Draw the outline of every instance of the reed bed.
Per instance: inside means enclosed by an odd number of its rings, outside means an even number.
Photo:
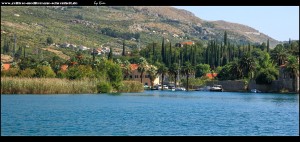
[[[123,81],[123,85],[120,87],[119,92],[142,92],[144,91],[144,87],[143,84],[137,81]]]
[[[88,94],[95,93],[99,92],[97,86],[100,82],[99,80],[93,79],[71,80],[66,79],[50,78],[31,78],[9,77],[1,77],[1,94]],[[117,92],[142,92],[144,91],[143,84],[139,82],[135,81],[123,81],[122,84],[123,84],[118,91],[114,91]]]
[[[83,80],[70,80],[66,79],[50,78],[23,78],[5,77],[1,77],[1,94],[69,94],[96,93],[97,89],[95,84],[98,82],[87,79]]]

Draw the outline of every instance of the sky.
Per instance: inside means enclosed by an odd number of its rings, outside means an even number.
[[[204,20],[213,21],[219,20],[223,20],[228,22],[237,23],[249,26],[277,40],[282,41],[288,41],[290,37],[293,40],[299,40],[299,6],[173,6],[179,9],[184,9],[191,12],[196,16]]]

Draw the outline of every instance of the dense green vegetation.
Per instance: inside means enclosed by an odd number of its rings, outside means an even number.
[[[178,81],[188,89],[197,86],[203,85],[207,78],[203,77],[208,73],[218,73],[215,80],[254,80],[259,84],[271,84],[274,80],[278,79],[280,65],[286,64],[286,72],[291,73],[293,77],[299,77],[299,64],[297,60],[299,57],[299,41],[291,41],[276,45],[275,49],[270,48],[270,39],[260,44],[243,41],[239,42],[234,39],[227,37],[232,37],[234,33],[231,31],[226,31],[222,34],[218,33],[216,37],[212,36],[205,39],[193,36],[187,33],[184,39],[177,39],[169,34],[154,35],[153,29],[158,32],[157,27],[149,28],[150,33],[144,32],[133,32],[128,29],[135,21],[114,19],[106,20],[111,16],[118,13],[122,8],[101,7],[100,12],[104,15],[99,17],[95,11],[100,10],[95,7],[67,7],[63,8],[47,7],[32,8],[26,7],[4,7],[1,11],[1,19],[6,19],[1,24],[1,54],[13,56],[14,61],[11,63],[11,67],[8,71],[1,68],[1,77],[40,78],[59,78],[63,80],[75,81],[87,80],[92,79],[94,82],[92,92],[138,92],[142,90],[144,84],[138,83],[129,83],[123,84],[123,81],[130,81],[128,76],[131,72],[130,65],[134,63],[139,65],[138,70],[142,75],[148,74],[153,88],[153,81],[158,75],[163,78],[168,77],[170,82],[174,82],[176,87]],[[216,23],[204,22],[203,27],[193,26],[195,30],[201,33],[206,28],[212,28],[216,27]],[[60,48],[64,43],[87,46],[90,50],[80,50],[74,47]],[[183,23],[181,21],[166,19],[155,19],[166,24],[178,26]],[[94,52],[96,48],[103,47],[109,47],[110,52],[96,56]],[[185,45],[181,47],[174,46],[179,42],[189,40],[195,41],[194,45]],[[60,51],[61,53],[70,58],[65,58],[57,53],[49,50]],[[68,70],[61,70],[61,65],[68,65]],[[134,10],[129,10],[123,14],[128,15],[132,14]],[[120,55],[115,55],[116,51],[120,51]],[[164,84],[164,80],[161,80],[161,84]],[[136,19],[142,20],[141,16]],[[131,90],[126,87],[134,88]]]

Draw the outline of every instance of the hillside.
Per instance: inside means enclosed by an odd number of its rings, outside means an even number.
[[[54,41],[53,47],[59,47],[64,44],[68,43],[73,45],[89,47],[87,48],[113,47],[115,52],[119,52],[122,46],[123,40],[126,40],[126,48],[131,49],[144,46],[149,43],[161,41],[163,36],[173,43],[189,40],[197,41],[201,40],[206,41],[212,39],[217,39],[221,41],[223,39],[224,31],[227,31],[228,37],[232,42],[243,43],[259,43],[266,42],[269,37],[270,41],[270,46],[273,47],[279,42],[272,38],[250,27],[244,25],[222,21],[208,21],[196,17],[193,13],[171,7],[149,6],[145,7],[139,6],[135,7],[129,6],[124,6],[78,7],[45,6],[35,7],[11,7],[1,7],[1,49],[5,40],[13,43],[13,34],[16,34],[17,46],[28,46],[30,51],[34,52],[34,48],[42,48],[47,47],[46,40],[50,36]]]

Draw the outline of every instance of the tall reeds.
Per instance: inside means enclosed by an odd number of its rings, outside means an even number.
[[[102,81],[95,79],[91,79],[73,80],[54,78],[29,78],[9,77],[1,77],[1,94],[88,94],[95,93],[99,92],[99,88],[97,88],[97,84]],[[123,81],[122,84],[123,84],[117,92],[140,92],[144,91],[143,85],[139,82],[133,81]]]
[[[66,79],[48,78],[21,78],[5,77],[1,77],[1,94],[69,94],[96,93],[97,89],[95,84],[98,84],[95,82],[87,79],[85,80],[70,80]]]

